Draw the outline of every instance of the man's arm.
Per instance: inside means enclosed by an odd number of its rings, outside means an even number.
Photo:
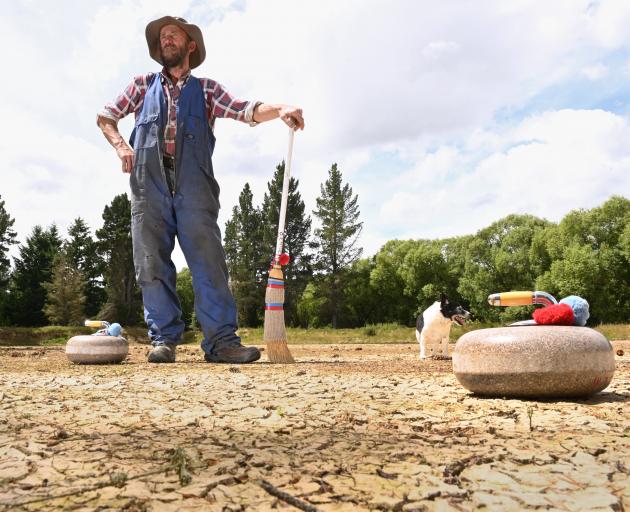
[[[122,166],[122,172],[127,173],[131,173],[134,165],[134,152],[121,135],[118,129],[117,122],[100,114],[97,119],[97,124],[110,144],[115,148],[118,156],[121,160]]]
[[[302,109],[293,106],[281,104],[271,104],[261,103],[256,106],[253,113],[253,120],[258,123],[272,120],[280,117],[288,126],[296,130],[299,129],[304,129],[304,121]]]
[[[304,129],[304,121],[302,109],[293,106],[281,104],[269,104],[261,102],[245,101],[234,98],[223,85],[213,80],[206,78],[202,79],[209,119],[212,126],[215,118],[230,118],[249,123],[253,125],[280,117],[286,124],[295,129]]]
[[[123,138],[119,132],[117,124],[120,119],[136,111],[141,108],[148,85],[149,80],[154,76],[154,72],[146,75],[138,75],[114,101],[105,105],[104,109],[97,115],[97,124],[110,144],[115,148],[118,156],[121,160],[123,173],[131,173],[134,165],[134,152]]]

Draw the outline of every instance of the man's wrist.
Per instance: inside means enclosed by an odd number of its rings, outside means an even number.
[[[255,113],[259,106],[263,104],[264,103],[260,101],[256,101],[251,108],[251,115],[249,116],[246,115],[246,119],[245,119],[250,125],[251,126],[256,126],[260,121],[255,120]]]
[[[112,142],[113,146],[117,149],[128,149],[129,147],[123,137],[119,135],[118,137],[113,138]]]

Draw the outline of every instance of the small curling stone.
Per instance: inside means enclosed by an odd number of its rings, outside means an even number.
[[[128,353],[128,343],[126,339],[120,336],[98,335],[79,335],[71,338],[66,345],[66,355],[71,362],[81,364],[104,364],[119,363],[127,357]]]
[[[611,382],[615,368],[614,355],[612,345],[601,333],[586,327],[536,325],[505,327],[475,330],[465,334],[457,341],[453,355],[453,370],[458,381],[467,389],[477,394],[490,396],[543,398],[556,397],[584,397],[601,391]]]

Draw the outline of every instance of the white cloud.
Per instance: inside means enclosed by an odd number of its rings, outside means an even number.
[[[628,4],[625,0],[598,0],[590,3],[587,10],[587,18],[589,27],[596,39],[597,43],[609,49],[615,49],[627,45],[630,40],[630,35],[627,28],[630,23],[630,12]]]
[[[437,60],[444,56],[457,52],[459,50],[459,46],[456,42],[452,41],[433,41],[426,45],[422,50],[422,54],[427,58],[433,60]]]
[[[612,194],[630,190],[630,149],[627,145],[630,126],[625,118],[603,111],[577,110],[551,111],[528,118],[506,133],[495,133],[490,137],[492,148],[500,140],[502,149],[494,151],[481,161],[475,162],[468,154],[445,147],[421,160],[413,170],[400,178],[385,194],[389,199],[384,201],[378,219],[372,219],[376,229],[395,234],[399,238],[443,237],[473,232],[510,213],[528,213],[556,221],[574,208],[590,208],[600,204]],[[444,179],[444,168],[448,171],[459,169],[459,175]]]
[[[608,73],[608,68],[600,62],[591,66],[584,67],[581,72],[589,79],[593,81],[599,80],[605,77]]]

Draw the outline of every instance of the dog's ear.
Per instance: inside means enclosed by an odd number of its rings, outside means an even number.
[[[449,300],[447,296],[443,291],[440,296],[440,301],[442,306],[447,305],[449,302]]]

